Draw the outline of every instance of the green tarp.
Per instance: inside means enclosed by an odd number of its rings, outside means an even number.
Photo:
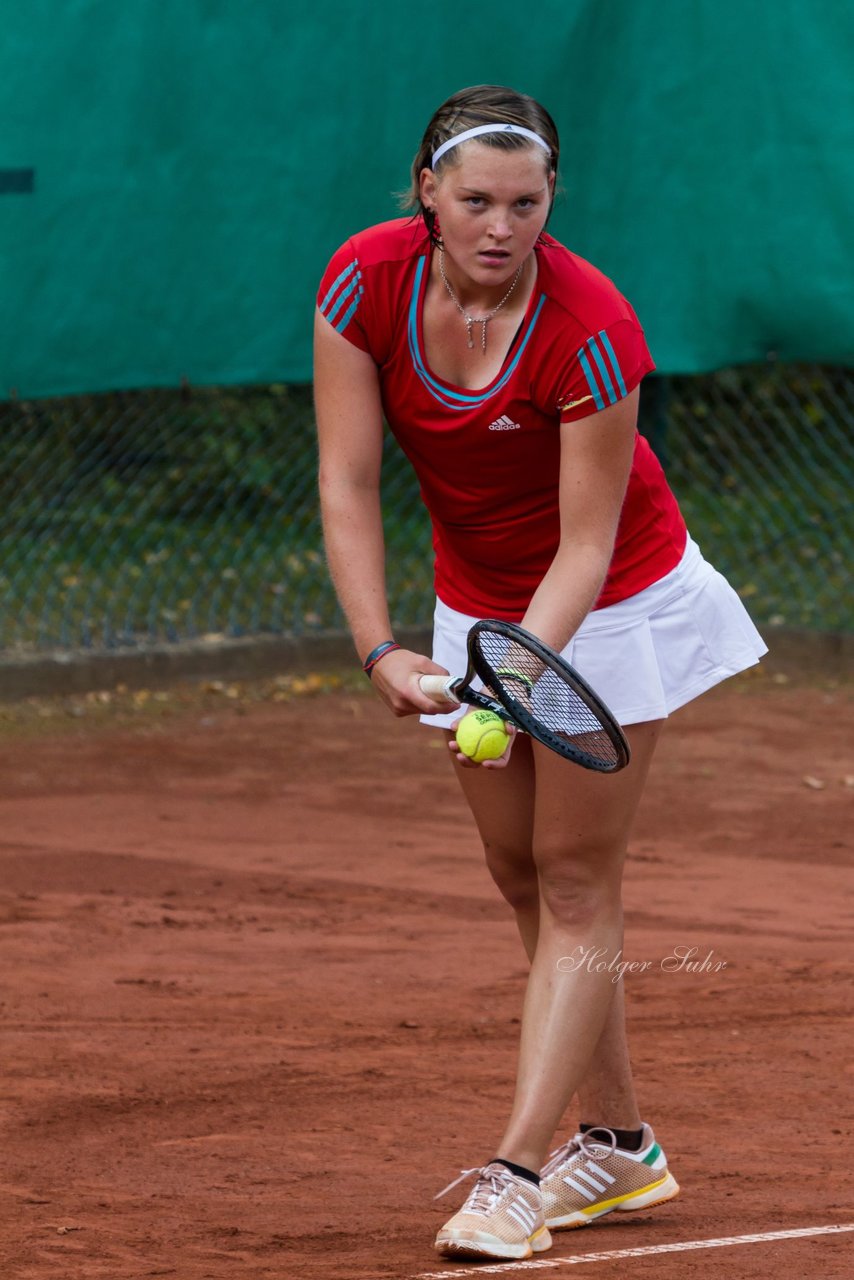
[[[5,0],[0,64],[0,392],[27,397],[154,385],[304,381],[310,378],[310,329],[316,283],[331,251],[353,230],[396,213],[393,192],[406,185],[411,156],[434,107],[458,87],[486,81],[511,84],[542,99],[562,132],[564,194],[549,229],[612,276],[637,307],[661,372],[695,372],[768,357],[854,364],[854,8],[847,0],[556,0],[530,5],[498,0],[487,6],[317,3],[304,12],[279,0],[30,0],[24,5]]]

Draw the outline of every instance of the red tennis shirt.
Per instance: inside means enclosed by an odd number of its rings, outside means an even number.
[[[538,275],[524,321],[497,377],[479,391],[454,386],[433,373],[426,362],[421,315],[432,250],[421,220],[397,219],[356,234],[333,256],[321,283],[317,303],[326,319],[349,341],[372,356],[378,368],[383,407],[389,426],[415,469],[433,525],[436,594],[446,605],[472,616],[520,620],[556,552],[559,540],[560,423],[585,418],[626,396],[654,366],[634,311],[605,275],[546,235],[537,246]],[[661,578],[678,564],[686,543],[686,529],[674,497],[647,441],[639,433],[611,563],[595,609],[626,599]]]

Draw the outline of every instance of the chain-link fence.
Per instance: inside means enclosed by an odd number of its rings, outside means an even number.
[[[113,649],[214,636],[338,630],[343,624],[324,567],[316,494],[314,429],[309,387],[131,392],[0,405],[0,588],[3,602],[0,646],[7,654],[62,649]],[[747,600],[757,621],[828,630],[852,629],[852,609],[847,579],[852,541],[852,481],[854,477],[854,370],[796,366],[752,366],[708,376],[647,379],[642,402],[642,426],[662,459],[696,540]],[[396,624],[427,623],[432,609],[430,533],[408,465],[390,440],[384,464],[389,586]]]

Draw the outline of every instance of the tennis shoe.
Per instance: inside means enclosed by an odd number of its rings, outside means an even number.
[[[442,1197],[466,1177],[476,1174],[477,1179],[460,1211],[451,1218],[437,1234],[435,1249],[444,1256],[452,1258],[471,1258],[526,1259],[551,1247],[552,1241],[544,1220],[542,1195],[536,1185],[529,1180],[516,1176],[501,1163],[493,1162],[482,1168],[466,1170],[434,1198]]]
[[[605,1128],[592,1129],[585,1134],[579,1133],[552,1153],[541,1174],[541,1188],[546,1226],[553,1230],[567,1230],[589,1224],[598,1218],[615,1211],[629,1211],[652,1207],[677,1196],[680,1188],[667,1167],[666,1158],[650,1127],[644,1123],[641,1147],[637,1153],[618,1148],[614,1132]]]

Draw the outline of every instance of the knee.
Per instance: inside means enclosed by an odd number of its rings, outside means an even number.
[[[536,908],[539,898],[539,886],[537,869],[529,850],[521,851],[508,848],[495,843],[485,843],[484,848],[488,870],[501,894],[515,912]]]
[[[553,917],[563,923],[578,926],[588,925],[620,912],[622,857],[607,847],[569,849],[565,847],[557,849],[538,849],[536,855],[541,900]]]

